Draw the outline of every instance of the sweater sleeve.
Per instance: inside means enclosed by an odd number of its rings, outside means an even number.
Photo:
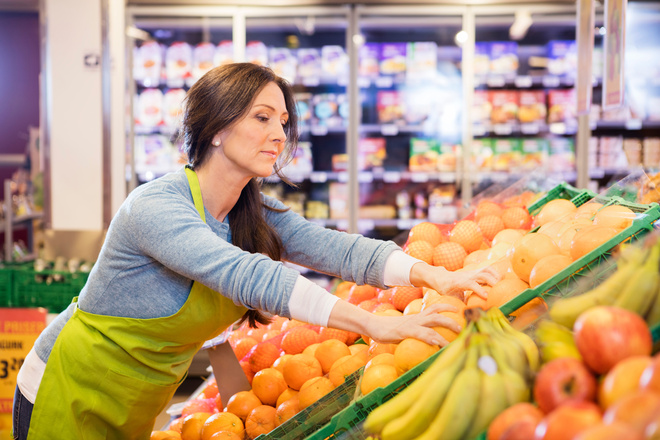
[[[355,282],[360,285],[367,284],[382,288],[388,287],[384,284],[384,270],[386,260],[393,251],[400,249],[395,243],[367,238],[359,234],[350,234],[325,228],[308,221],[289,209],[283,212],[266,210],[267,221],[275,228],[282,240],[285,252],[283,258],[296,264],[338,277],[344,280]],[[284,204],[271,197],[264,196],[265,203],[273,208],[283,209],[287,208]]]

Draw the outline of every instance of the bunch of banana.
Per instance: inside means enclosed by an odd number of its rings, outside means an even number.
[[[568,328],[572,328],[578,316],[586,310],[599,305],[613,305],[625,308],[638,314],[643,317],[650,326],[660,322],[660,240],[653,235],[653,242],[650,247],[630,245],[624,248],[617,262],[616,269],[609,277],[596,287],[581,295],[558,299],[550,308],[549,313],[552,320]]]
[[[486,312],[479,310],[477,317],[468,317],[469,323],[459,335],[411,385],[369,414],[363,426],[367,432],[380,435],[381,440],[421,440],[441,438],[445,440],[473,439],[488,426],[495,417],[508,406],[530,399],[530,376],[539,367],[540,359],[538,348],[529,336],[512,328],[506,318],[499,309],[493,308]]]
[[[576,346],[572,330],[551,320],[543,319],[537,324],[534,335],[537,345],[540,350],[542,362],[546,363],[554,359],[562,357],[570,357],[580,360],[583,358]]]

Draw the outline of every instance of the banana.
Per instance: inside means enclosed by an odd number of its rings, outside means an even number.
[[[529,368],[526,355],[518,343],[509,337],[488,315],[476,322],[477,329],[481,333],[491,335],[492,341],[489,345],[494,349],[502,351],[502,355],[506,360],[507,363],[513,370],[526,377],[529,373]]]
[[[599,285],[593,289],[580,295],[558,299],[549,309],[549,313],[552,320],[569,328],[572,328],[577,317],[584,311],[590,308],[601,305],[611,305],[624,287],[628,282],[633,274],[637,271],[639,266],[632,260],[622,265],[605,280]]]
[[[629,282],[625,286],[614,302],[614,305],[635,312],[641,316],[645,316],[653,305],[654,299],[654,295],[657,291],[660,280],[660,274],[658,271],[658,261],[660,257],[660,246],[657,242],[651,249],[648,258],[631,277]]]
[[[645,319],[650,328],[652,327],[659,323],[660,323],[660,282],[654,294],[654,299],[652,304],[649,310],[645,316]]]
[[[520,402],[529,401],[531,396],[531,390],[526,380],[527,374],[522,374],[512,369],[508,364],[506,355],[504,354],[502,346],[496,343],[492,343],[489,348],[492,356],[498,366],[500,373],[503,377],[506,388],[506,394],[509,407],[510,406]]]
[[[427,428],[416,440],[436,440],[440,438],[444,440],[458,440],[463,438],[476,414],[481,398],[481,376],[477,365],[480,345],[485,343],[485,336],[475,332],[470,338],[466,362],[464,368],[456,377],[452,384],[440,410]],[[483,396],[489,398],[491,396]]]
[[[480,433],[486,429],[498,414],[508,407],[507,385],[499,367],[492,356],[489,349],[496,341],[491,340],[487,347],[484,345],[481,350],[481,356],[478,361],[478,365],[480,370],[481,380],[480,403],[474,419],[471,424],[470,428],[464,438],[471,440],[477,437]]]
[[[390,421],[405,414],[411,407],[429,387],[435,376],[456,363],[465,352],[465,347],[466,341],[470,335],[474,333],[474,323],[469,323],[453,342],[446,346],[427,370],[423,373],[404,390],[382,405],[374,409],[367,417],[364,424],[364,429],[370,433],[380,433],[386,425]]]
[[[467,353],[464,351],[456,362],[449,366],[433,378],[433,381],[428,384],[428,387],[409,408],[403,415],[392,420],[383,427],[381,434],[381,440],[408,440],[414,438],[424,432],[430,422],[440,409],[447,394],[455,378],[465,363]]]
[[[510,337],[518,343],[523,350],[527,358],[528,364],[530,369],[533,373],[537,372],[540,366],[540,355],[538,347],[532,338],[525,333],[517,330],[512,327],[505,315],[501,312],[499,308],[491,307],[486,314],[492,316],[495,323],[499,324],[503,331]]]
[[[534,335],[540,350],[542,362],[546,363],[554,359],[561,357],[572,357],[581,361],[582,357],[577,347],[574,340],[572,331],[564,326],[547,319],[543,319],[537,325]]]

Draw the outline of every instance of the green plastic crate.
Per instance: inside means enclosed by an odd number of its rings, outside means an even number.
[[[576,206],[579,206],[594,198],[596,194],[589,190],[581,190],[576,188],[569,184],[564,182],[551,189],[542,197],[537,200],[528,207],[528,211],[533,215],[537,214],[545,204],[552,200],[561,199],[571,200]]]
[[[30,266],[13,270],[13,295],[15,307],[44,307],[51,313],[59,313],[65,309],[80,292],[88,279],[89,273],[85,272],[78,272],[74,273],[49,270],[36,271]]]
[[[13,293],[12,284],[12,267],[0,267],[0,307],[11,307],[14,301],[12,291]]]

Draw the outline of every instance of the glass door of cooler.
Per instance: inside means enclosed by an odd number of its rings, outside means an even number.
[[[130,189],[181,167],[186,161],[181,152],[182,141],[179,136],[179,126],[181,114],[181,105],[187,91],[196,80],[213,67],[234,61],[232,9],[212,8],[184,8],[134,7],[128,9],[129,15],[128,24],[129,28],[128,49],[131,69],[128,89],[132,100],[127,157],[127,178]]]
[[[404,242],[408,230],[417,223],[427,220],[438,223],[449,223],[457,220],[462,174],[463,103],[461,62],[463,50],[456,38],[462,28],[463,8],[419,7],[364,7],[357,8],[360,37],[358,72],[359,97],[361,109],[358,146],[359,214],[359,232],[369,236]]]
[[[347,146],[347,133],[349,122],[349,103],[347,86],[349,79],[349,59],[346,46],[350,7],[306,7],[302,8],[255,8],[245,12],[245,60],[268,66],[291,83],[295,91],[299,116],[300,141],[293,161],[283,169],[284,173],[297,187],[286,185],[274,176],[264,182],[263,191],[280,199],[293,210],[311,221],[327,227],[349,231],[350,202],[346,184],[349,180]]]

